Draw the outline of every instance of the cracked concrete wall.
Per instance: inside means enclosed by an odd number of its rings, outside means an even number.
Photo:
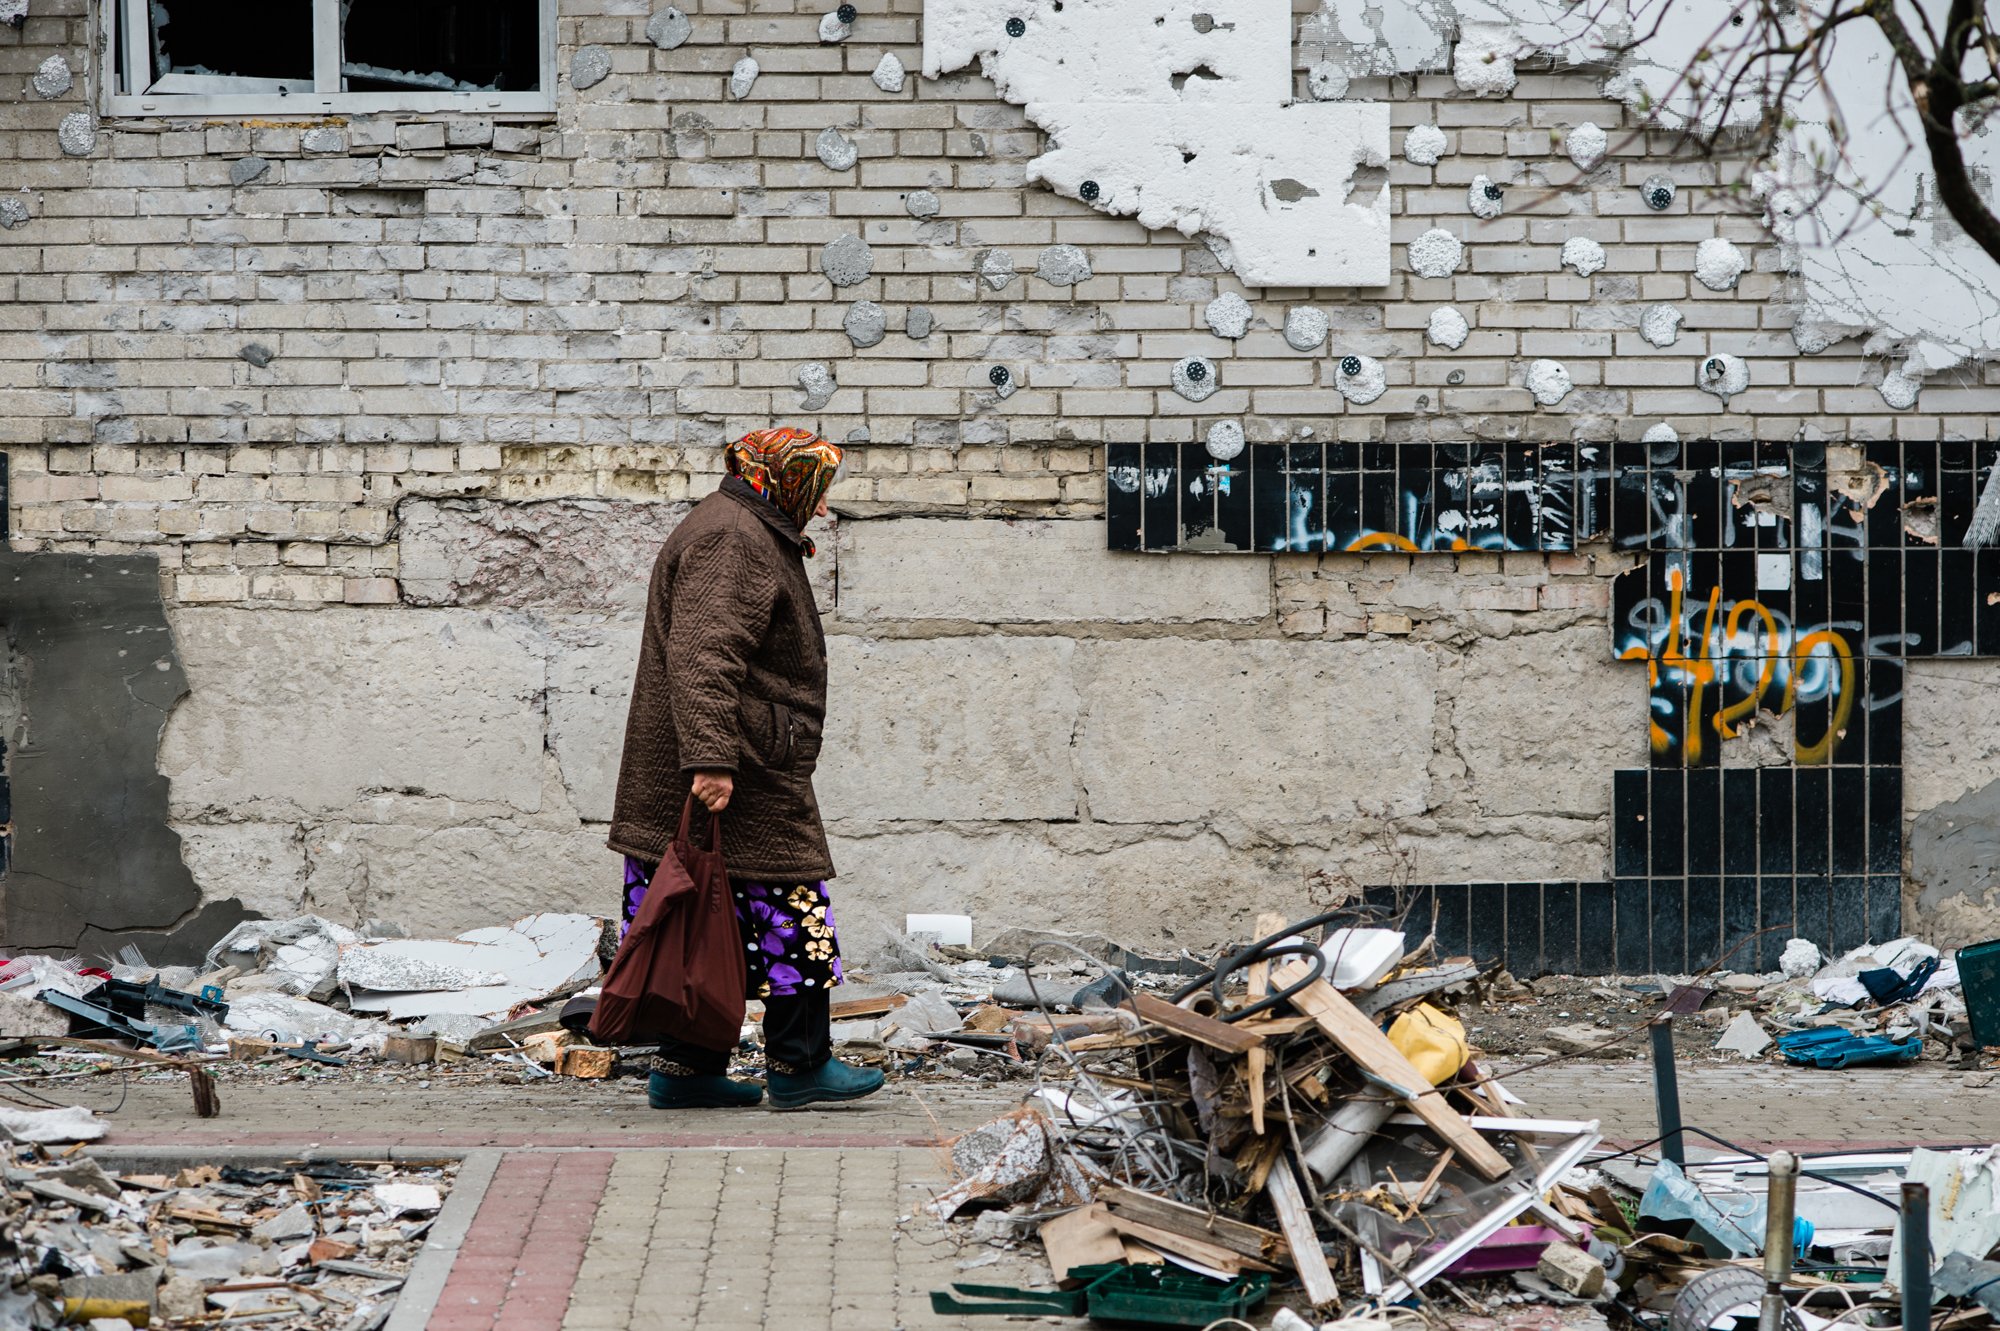
[[[1605,878],[1610,770],[1644,762],[1644,671],[1609,660],[1608,555],[1113,557],[1102,549],[1105,443],[1197,444],[1228,424],[1250,439],[1638,439],[1649,430],[1758,439],[1991,437],[2000,416],[2000,369],[1970,365],[1931,376],[1913,408],[1892,409],[1858,338],[1801,358],[1790,336],[1800,294],[1758,220],[1738,209],[1716,164],[1677,157],[1580,71],[1523,71],[1505,96],[1467,97],[1447,75],[1353,78],[1348,95],[1387,108],[1392,269],[1386,286],[1292,292],[1246,288],[1201,240],[1151,231],[1028,181],[1046,139],[977,75],[875,83],[884,51],[919,65],[920,0],[866,4],[846,41],[819,41],[820,7],[688,8],[692,36],[670,51],[648,42],[640,0],[561,0],[559,66],[586,43],[611,53],[602,82],[560,89],[554,117],[360,116],[302,125],[195,119],[100,120],[88,156],[65,155],[56,132],[97,83],[0,104],[9,224],[0,230],[0,444],[12,463],[13,548],[24,557],[151,554],[190,684],[159,750],[183,857],[204,901],[456,927],[561,904],[610,910],[617,866],[601,845],[645,578],[656,543],[720,477],[720,443],[773,422],[809,423],[852,449],[813,576],[831,636],[836,706],[823,781],[851,930],[927,907],[1201,945],[1241,931],[1255,910],[1296,907],[1313,871],[1445,882]],[[1974,700],[1993,667],[1970,661],[1912,669],[1909,813],[1916,818],[2000,780]],[[86,0],[40,0],[22,30],[0,29],[0,71],[26,79],[51,54],[90,71]],[[1749,265],[1726,290],[1696,280],[1699,245],[1736,243]],[[1946,890],[1939,929],[1990,933],[2000,913]],[[1736,357],[1750,384],[1725,398],[1697,385],[1702,362]],[[1408,252],[1426,234],[1448,234],[1457,267],[1418,276]],[[1560,361],[1572,391],[1542,406],[1525,384],[1535,361]],[[1325,314],[1329,336],[1301,351],[1282,332],[1298,306]],[[1584,278],[1561,264],[1566,240],[1598,241],[1606,266]],[[1508,185],[1497,217],[1474,217],[1467,190],[1481,176]],[[830,125],[858,151],[852,167],[827,166],[815,145]],[[1351,394],[1347,356],[1381,370],[1380,395]],[[1199,402],[1174,389],[1176,365],[1212,367]],[[880,341],[850,336],[859,300],[883,311]],[[740,98],[726,84],[747,49],[764,71]],[[1606,130],[1601,159],[1568,150],[1587,122]],[[1083,250],[1089,276],[1041,263],[1060,245]],[[824,365],[824,404],[806,409],[799,372]],[[1656,175],[1678,187],[1656,214],[1637,188]],[[1426,338],[1447,305],[1467,335]]]

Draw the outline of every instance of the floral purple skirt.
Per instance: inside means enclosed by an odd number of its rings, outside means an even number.
[[[804,991],[829,988],[842,982],[843,975],[836,929],[825,883],[771,884],[731,879],[738,929],[746,948],[747,998],[790,997]],[[621,940],[638,912],[656,866],[627,855],[620,933]]]

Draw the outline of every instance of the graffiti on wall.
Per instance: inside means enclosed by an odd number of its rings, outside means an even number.
[[[1126,444],[1107,447],[1107,521],[1112,549],[1322,553],[1568,551],[1596,539],[1642,557],[1614,582],[1610,654],[1646,671],[1648,767],[1613,772],[1612,876],[1604,882],[1431,885],[1422,889],[1444,945],[1503,957],[1516,973],[1692,971],[1728,956],[1734,966],[1768,968],[1793,932],[1838,951],[1901,931],[1903,662],[1935,656],[2000,656],[2000,444],[1900,441],[1847,445],[1692,442],[1546,445],[1459,443],[1253,445],[1231,463],[1217,463],[1201,445]],[[1783,750],[1751,757],[1744,736],[1779,736]]]

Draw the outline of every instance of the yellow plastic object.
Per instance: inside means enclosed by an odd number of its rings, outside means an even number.
[[[1434,1085],[1440,1085],[1457,1074],[1467,1061],[1470,1053],[1466,1031],[1460,1021],[1429,1004],[1421,1004],[1397,1019],[1387,1031],[1387,1038]]]
[[[96,1319],[121,1319],[134,1327],[146,1327],[150,1324],[151,1308],[150,1302],[100,1298],[70,1299],[63,1300],[63,1316],[66,1323],[80,1325]]]

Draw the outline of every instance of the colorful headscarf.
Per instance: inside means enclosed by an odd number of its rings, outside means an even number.
[[[844,452],[839,446],[804,429],[788,427],[752,432],[726,449],[726,464],[730,473],[740,477],[779,509],[801,533],[838,475]],[[815,552],[809,539],[804,545],[808,556]]]

